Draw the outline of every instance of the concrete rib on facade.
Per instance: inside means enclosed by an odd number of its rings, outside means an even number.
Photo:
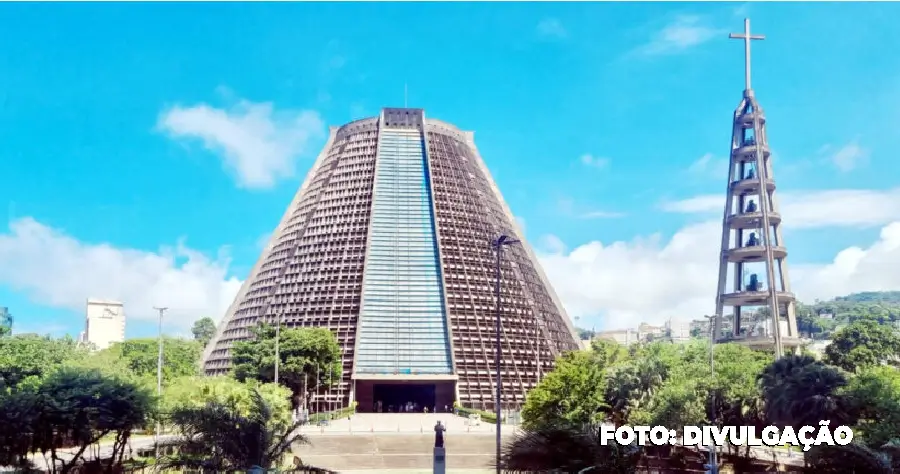
[[[344,371],[341,383],[317,395],[333,407],[358,401],[360,411],[387,410],[405,398],[433,410],[458,401],[464,406],[488,409],[494,408],[494,381],[495,261],[490,242],[503,232],[523,241],[504,250],[502,272],[502,362],[503,406],[516,409],[561,352],[579,349],[575,330],[474,146],[473,134],[436,119],[427,119],[422,109],[384,108],[379,117],[358,120],[330,131],[329,139],[203,354],[206,374],[220,374],[229,370],[231,343],[250,337],[252,326],[280,318],[283,327],[324,327],[334,332],[341,346]]]
[[[766,133],[766,118],[751,89],[747,89],[734,114],[732,140],[725,207],[722,223],[722,235],[715,319],[713,327],[715,338],[718,342],[737,341],[758,349],[789,348],[799,346],[799,341],[795,312],[795,296],[791,291],[787,262],[787,251],[782,234],[782,218],[779,208],[769,146]],[[773,321],[771,314],[777,314],[777,326]],[[727,308],[731,308],[731,314],[724,314]]]

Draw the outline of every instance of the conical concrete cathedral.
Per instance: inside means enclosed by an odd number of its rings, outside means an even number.
[[[327,143],[204,352],[204,368],[208,375],[229,371],[231,343],[250,337],[250,329],[259,323],[280,321],[283,327],[324,327],[334,332],[342,348],[343,376],[340,384],[323,390],[314,398],[339,407],[357,400],[359,411],[399,411],[411,401],[423,409],[442,409],[456,401],[467,407],[493,409],[495,396],[495,255],[490,243],[501,234],[513,235],[523,242],[504,248],[502,263],[502,406],[516,409],[561,352],[579,348],[574,328],[500,194],[474,144],[473,135],[436,119],[427,119],[422,109],[384,108],[379,117],[359,120],[331,130]]]

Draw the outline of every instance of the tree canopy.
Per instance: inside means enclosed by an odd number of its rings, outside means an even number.
[[[0,436],[0,465],[25,465],[28,453],[34,451],[50,455],[52,472],[69,473],[87,449],[109,434],[114,434],[113,456],[108,460],[109,466],[121,460],[127,442],[133,430],[144,426],[153,410],[153,398],[149,391],[128,381],[102,374],[99,370],[58,366],[35,383],[23,383],[17,388],[0,393],[0,423],[3,427]],[[59,456],[58,449],[71,446],[75,448],[74,456],[67,458]]]
[[[333,333],[325,328],[284,328],[280,331],[279,344],[279,382],[291,390],[300,405],[305,405],[310,393],[322,386],[326,386],[336,383],[341,375],[341,351]],[[260,325],[253,329],[255,335],[252,339],[235,343],[232,349],[232,364],[234,376],[241,381],[252,379],[267,383],[274,382],[276,328],[269,325]]]
[[[176,379],[167,388],[161,404],[161,410],[165,413],[170,413],[183,408],[197,408],[213,402],[234,407],[237,412],[243,416],[250,416],[252,405],[252,393],[257,390],[265,400],[272,413],[272,419],[277,422],[283,424],[289,423],[291,419],[290,392],[288,388],[272,384],[263,384],[253,381],[249,383],[242,383],[230,377],[224,376],[210,377],[188,376]]]
[[[29,377],[40,377],[55,367],[65,363],[83,360],[88,356],[88,351],[78,345],[77,341],[69,337],[61,338],[52,338],[48,336],[24,335],[0,338],[0,389],[7,387],[14,387]]]
[[[848,371],[855,371],[864,367],[876,365],[886,362],[896,362],[900,354],[900,336],[894,328],[880,324],[871,320],[859,320],[842,329],[836,333],[831,343],[826,347],[825,354],[829,363]]]
[[[209,317],[205,317],[196,321],[192,327],[192,333],[195,340],[199,342],[205,347],[215,335],[216,331],[216,326],[214,321]]]
[[[600,358],[590,351],[577,351],[564,354],[558,359],[556,368],[544,377],[538,385],[528,393],[527,400],[522,411],[525,428],[556,424],[562,422],[577,425],[594,422],[603,419],[602,415],[606,410],[603,398],[605,369]]]

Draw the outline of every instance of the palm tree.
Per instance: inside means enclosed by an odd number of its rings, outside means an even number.
[[[642,458],[642,450],[636,446],[603,445],[600,441],[600,427],[596,425],[587,425],[581,428],[557,426],[525,431],[504,447],[499,464],[501,469],[506,472],[536,473],[543,472],[565,472],[570,473],[587,472],[625,474],[636,472]]]
[[[822,420],[830,420],[832,426],[848,424],[852,421],[847,402],[839,393],[839,389],[847,384],[847,379],[841,370],[823,363],[808,355],[789,355],[770,364],[759,377],[759,383],[765,405],[765,415],[768,421],[777,425],[798,428],[805,425],[816,426]]]
[[[648,402],[667,376],[667,367],[657,358],[650,357],[637,362],[630,363],[610,373],[606,394],[606,399],[609,406],[610,420],[617,426],[627,423],[629,413]]]
[[[177,453],[161,461],[162,467],[200,469],[206,472],[227,472],[235,470],[266,470],[280,466],[282,460],[295,443],[308,443],[308,439],[298,432],[300,422],[291,423],[276,422],[272,408],[255,388],[251,394],[251,407],[248,415],[242,415],[236,405],[212,401],[201,407],[181,407],[170,413],[170,420],[184,436],[166,444],[176,447]],[[304,472],[331,472],[314,468],[306,468]]]
[[[807,457],[807,472],[818,474],[893,474],[900,473],[900,467],[896,465],[900,460],[900,456],[891,456],[892,447],[890,443],[884,446],[882,451],[878,451],[858,443],[852,443],[845,446],[823,446],[811,448]]]

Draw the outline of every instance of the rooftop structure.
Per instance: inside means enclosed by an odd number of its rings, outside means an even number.
[[[104,350],[114,343],[124,341],[126,323],[123,302],[97,299],[88,299],[86,305],[86,316],[85,329],[82,335],[82,341],[90,344],[97,350]]]
[[[742,99],[734,112],[729,169],[724,213],[714,330],[717,342],[738,341],[759,349],[772,348],[780,358],[784,347],[796,347],[800,344],[795,315],[795,296],[791,291],[786,260],[787,254],[781,229],[782,220],[775,193],[776,188],[766,132],[766,118],[754,95],[750,80],[750,42],[765,37],[750,34],[750,22],[746,19],[744,34],[732,34],[731,38],[742,39],[745,43],[745,87]],[[743,318],[751,314],[757,315],[750,325]],[[733,308],[730,315],[723,314],[726,307]],[[729,330],[723,331],[727,318]],[[777,324],[773,324],[772,315],[776,316]]]
[[[0,307],[0,336],[7,335],[11,334],[14,320],[13,315],[9,311],[7,307]]]
[[[342,349],[343,373],[341,383],[318,395],[332,405],[357,401],[360,411],[384,410],[410,402],[432,409],[458,401],[464,406],[487,409],[494,408],[495,254],[490,244],[501,234],[514,235],[522,241],[505,248],[502,262],[502,406],[509,408],[522,405],[526,391],[535,386],[561,352],[579,348],[576,332],[500,194],[474,144],[473,133],[425,116],[423,109],[384,108],[379,116],[332,128],[326,144],[204,352],[204,368],[208,375],[229,371],[231,344],[251,337],[251,329],[262,321],[286,327],[324,327],[334,332]]]

